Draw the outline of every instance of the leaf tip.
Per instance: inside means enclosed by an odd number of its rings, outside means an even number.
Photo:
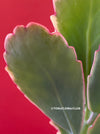
[[[50,18],[51,21],[55,29],[55,31],[59,31],[58,28],[57,24],[58,26],[57,21],[57,19],[55,15],[51,15]]]
[[[8,43],[8,39],[10,41],[12,39],[13,35],[13,33],[9,33],[5,38],[4,43],[4,49],[7,50],[7,46],[8,47],[7,45]]]
[[[14,28],[13,32],[13,36],[14,35],[20,32],[24,32],[25,28],[25,26],[23,25],[18,25]]]

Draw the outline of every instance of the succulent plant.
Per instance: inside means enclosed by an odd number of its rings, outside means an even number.
[[[15,28],[12,34],[8,34],[5,40],[5,50],[4,57],[7,64],[6,69],[13,80],[17,84],[19,89],[49,117],[54,125],[57,126],[61,134],[99,134],[100,132],[100,94],[100,46],[99,48],[100,40],[100,0],[55,0],[54,3],[55,14],[51,16],[51,19],[55,28],[55,32],[50,33],[47,28],[39,24],[33,22],[29,23],[26,27],[22,25]]]

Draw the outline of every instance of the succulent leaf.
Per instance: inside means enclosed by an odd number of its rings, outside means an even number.
[[[79,134],[82,122],[83,110],[83,82],[82,69],[81,62],[76,59],[75,53],[74,49],[67,46],[63,38],[60,34],[57,33],[51,34],[43,27],[37,24],[31,23],[33,24],[29,24],[25,29],[23,26],[19,26],[14,30],[14,34],[8,35],[5,42],[5,59],[7,63],[7,69],[9,73],[12,77],[14,81],[29,99],[33,102],[48,116],[59,126],[67,132],[75,134]],[[63,109],[66,107],[80,107],[80,109],[76,110],[75,109],[71,110],[67,110]],[[54,108],[57,107],[62,108],[62,109],[58,110]]]

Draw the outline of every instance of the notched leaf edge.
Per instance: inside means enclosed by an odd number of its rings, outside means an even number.
[[[5,39],[4,46],[5,50],[4,55],[5,62],[6,60],[6,54],[8,53],[7,50],[9,46],[7,45],[7,41],[9,41],[13,39],[14,37],[15,39],[16,33],[20,30],[22,30],[22,33],[24,29],[26,31],[32,26],[38,26],[47,33],[49,34],[47,35],[53,36],[53,35],[58,36],[63,39],[61,40],[64,41],[64,45],[65,43],[66,45],[70,50],[71,48],[73,52],[75,57],[76,62],[78,62],[80,64],[82,72],[83,84],[84,88],[83,86],[83,102],[84,102],[83,106],[84,108],[85,100],[85,83],[83,69],[82,62],[81,61],[77,59],[77,55],[74,47],[70,46],[68,46],[68,44],[64,37],[58,32],[57,31],[50,33],[50,32],[47,28],[42,25],[37,23],[32,22],[28,24],[27,23],[26,27],[22,25],[19,25],[14,28],[13,33],[8,34]],[[5,69],[13,80],[15,82],[14,76],[13,75],[9,70],[9,66],[7,65],[6,65]],[[24,95],[30,102],[34,104],[34,102],[32,102],[24,93]],[[23,93],[20,89],[21,88],[16,85],[19,90]],[[82,128],[83,123],[83,119],[82,122],[81,126]],[[83,113],[83,117],[84,119],[84,111]],[[35,106],[39,108],[36,104]],[[44,113],[42,110],[41,111]],[[5,63],[7,64],[7,62]]]

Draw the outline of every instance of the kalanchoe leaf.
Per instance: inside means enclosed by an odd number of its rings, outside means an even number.
[[[74,46],[78,57],[78,59],[82,60],[85,76],[85,81],[87,78],[87,76],[90,72],[91,67],[93,60],[95,50],[97,50],[100,43],[100,0],[54,0],[55,6],[56,15],[55,16],[51,16],[52,21],[53,19],[53,24],[54,24],[57,30],[61,32],[68,42],[69,45]]]
[[[25,95],[29,97],[32,102],[33,102],[48,116],[57,124],[64,129],[64,131],[75,134],[79,134],[82,122],[83,108],[83,80],[82,75],[81,62],[76,60],[74,49],[67,46],[64,40],[58,33],[52,34],[49,33],[46,29],[39,25],[33,23],[33,24],[28,25],[26,29],[22,26],[18,26],[14,31],[14,35],[8,35],[5,42],[5,48],[6,50],[5,55],[5,59],[7,63],[8,67],[7,71],[8,69],[9,74],[13,73],[13,78],[15,82],[25,94]],[[80,107],[80,110],[74,110],[76,109],[70,110],[58,110],[53,107],[60,107],[58,108],[69,107]]]
[[[90,75],[89,74],[88,81],[88,89],[87,87],[88,91],[88,105],[93,112],[97,112],[100,113],[100,47],[95,53],[94,60]]]
[[[100,132],[100,115],[99,115],[94,123],[93,122],[92,128],[91,126],[88,130],[88,134],[99,134]]]

